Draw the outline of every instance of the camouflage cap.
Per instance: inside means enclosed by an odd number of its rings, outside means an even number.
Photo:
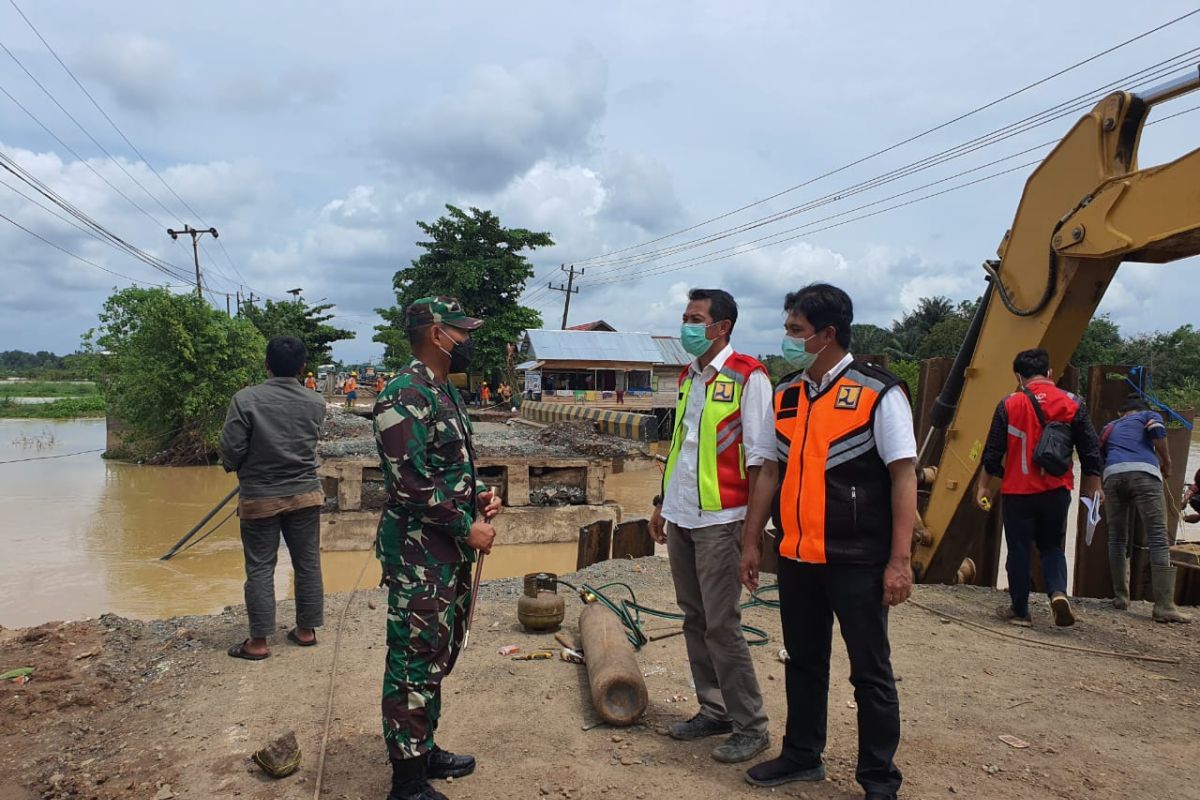
[[[476,330],[484,324],[482,320],[467,316],[459,302],[453,298],[439,296],[418,299],[406,308],[406,325],[411,328],[434,324],[444,324],[468,331]]]

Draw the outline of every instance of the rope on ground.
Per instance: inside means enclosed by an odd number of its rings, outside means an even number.
[[[608,583],[597,588],[587,584],[577,587],[559,577],[558,582],[576,592],[585,603],[592,602],[589,597],[609,608],[618,618],[626,629],[626,636],[635,649],[639,650],[646,644],[659,638],[675,634],[666,634],[655,637],[648,637],[642,626],[642,615],[677,621],[684,621],[684,614],[659,610],[639,604],[633,589],[627,583],[619,582]],[[761,595],[778,590],[777,584],[758,588],[752,595],[751,600],[740,605],[742,609],[757,607],[779,608],[778,600],[765,599]],[[742,623],[740,627],[747,638],[747,644],[751,646],[766,645],[770,639],[768,632],[757,627]],[[622,588],[630,594],[629,600],[614,601],[604,594],[604,590],[614,587]]]
[[[358,591],[368,565],[376,556],[372,548],[367,553],[353,587],[340,614],[333,648],[326,711],[314,785],[313,800],[319,800],[321,795],[327,746],[332,719],[333,707],[336,685],[337,666],[346,615]]]
[[[1062,650],[1092,655],[1165,664],[1179,664],[1181,659],[1091,648],[1067,644],[1032,640],[978,623],[933,608],[911,599],[909,604],[938,616],[1001,638],[1009,639],[1028,646]]]

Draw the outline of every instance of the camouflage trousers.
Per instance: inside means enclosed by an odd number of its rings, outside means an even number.
[[[386,566],[384,581],[389,589],[387,624],[387,652],[382,691],[383,733],[392,759],[416,758],[432,750],[441,710],[441,682],[451,671],[460,652],[468,618],[471,588],[471,562],[461,562],[434,566]]]

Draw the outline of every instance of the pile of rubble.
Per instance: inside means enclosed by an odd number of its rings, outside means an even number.
[[[538,440],[543,444],[565,448],[578,455],[596,458],[613,458],[625,456],[640,451],[641,444],[633,441],[600,433],[595,423],[587,421],[574,420],[556,422],[549,425],[538,434]]]

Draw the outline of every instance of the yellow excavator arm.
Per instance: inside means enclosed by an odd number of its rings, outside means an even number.
[[[914,538],[913,562],[916,579],[925,582],[954,582],[971,545],[985,530],[987,512],[975,506],[973,488],[992,415],[998,401],[1015,388],[1012,359],[1019,350],[1045,347],[1057,374],[1066,367],[1119,265],[1124,261],[1163,263],[1200,253],[1200,148],[1162,166],[1138,170],[1137,152],[1142,129],[1151,107],[1200,87],[1199,68],[1185,77],[1138,95],[1120,91],[1108,96],[1081,118],[1027,180],[1012,226],[999,247],[999,260],[985,263],[989,284],[948,380],[931,413],[932,428],[921,448],[921,465],[930,493]]]

